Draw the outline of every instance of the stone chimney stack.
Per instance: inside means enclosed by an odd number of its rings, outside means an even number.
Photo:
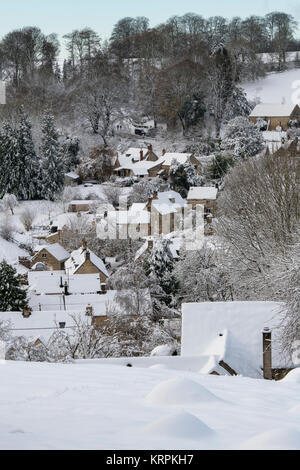
[[[93,316],[94,310],[91,304],[88,304],[86,308],[86,316],[90,316],[91,317]]]
[[[65,281],[64,286],[64,294],[65,296],[69,296],[70,295],[69,291],[69,287],[67,281]]]
[[[266,329],[265,327],[262,333],[263,335],[263,371],[264,379],[267,380],[271,380],[273,379],[272,368],[272,334],[271,330],[267,327]]]
[[[85,238],[84,240],[83,238],[82,243],[83,250],[86,250],[87,248],[87,244]]]
[[[151,212],[153,197],[149,197],[148,199],[147,206],[147,211],[150,212]]]
[[[148,239],[148,249],[152,250],[154,245],[153,239]]]
[[[153,200],[158,200],[158,192],[156,191],[154,191],[153,198]]]
[[[86,261],[90,261],[90,254],[89,250],[86,249],[85,254],[85,259]]]
[[[31,310],[29,306],[27,305],[23,308],[23,312],[22,314],[23,318],[29,318],[31,315]]]
[[[106,283],[102,283],[100,284],[101,288],[101,294],[104,294],[102,295],[106,294],[107,290],[107,286]]]
[[[148,149],[149,152],[152,152],[153,150],[152,144],[149,144]]]
[[[144,154],[142,149],[140,152],[140,161],[143,161],[144,157]]]
[[[166,149],[163,149],[162,151],[162,155],[163,157],[166,153]]]

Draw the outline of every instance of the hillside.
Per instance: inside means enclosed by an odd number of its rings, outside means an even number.
[[[294,69],[279,73],[269,73],[265,78],[252,82],[248,82],[243,85],[249,100],[257,100],[258,97],[263,103],[283,103],[281,102],[290,103],[296,102],[300,103],[300,69]]]

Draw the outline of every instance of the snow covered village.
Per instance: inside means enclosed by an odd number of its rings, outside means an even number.
[[[66,12],[66,0],[45,2],[38,12],[31,1],[13,0],[1,14],[0,69],[0,449],[5,450],[246,450],[300,450],[300,11],[296,1],[285,7],[274,0],[267,7],[255,0],[247,6],[233,0],[207,5],[205,1],[165,2],[165,11],[156,2],[138,7],[114,0],[109,5],[91,0],[82,1],[73,15]],[[12,10],[18,6],[20,14],[16,20]]]

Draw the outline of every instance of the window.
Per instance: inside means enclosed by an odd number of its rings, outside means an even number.
[[[47,254],[45,253],[43,253],[42,256],[43,259],[47,259]]]

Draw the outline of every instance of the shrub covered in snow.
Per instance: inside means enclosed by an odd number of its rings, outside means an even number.
[[[244,159],[256,155],[262,151],[264,147],[263,137],[258,128],[245,117],[237,117],[228,122],[225,132],[225,135],[222,141],[222,148],[223,150],[232,154],[235,159]]]

